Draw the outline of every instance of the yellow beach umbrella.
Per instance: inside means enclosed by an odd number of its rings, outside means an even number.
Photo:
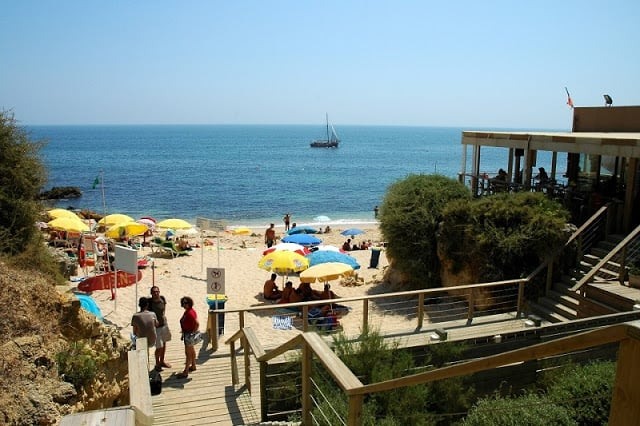
[[[46,213],[53,219],[61,218],[62,217],[79,219],[78,215],[72,211],[65,209],[59,208],[58,208],[50,210]]]
[[[348,264],[337,262],[329,262],[315,265],[307,269],[300,273],[300,281],[306,283],[313,283],[317,281],[321,281],[324,282],[329,281],[353,274],[353,268]]]
[[[111,214],[106,216],[99,220],[98,224],[101,225],[110,226],[126,222],[134,222],[133,218],[127,215],[123,214]]]
[[[118,238],[125,235],[128,236],[136,236],[142,234],[148,230],[148,226],[142,223],[135,222],[131,221],[132,222],[125,222],[114,225],[105,232],[105,236],[112,238]]]
[[[172,218],[161,221],[156,224],[157,227],[168,229],[184,229],[193,228],[193,225],[184,220],[175,218]]]
[[[60,217],[48,222],[48,226],[54,229],[56,229],[71,232],[87,232],[90,230],[88,226],[77,217],[75,219],[70,217]]]
[[[308,268],[309,260],[305,257],[295,252],[281,250],[283,251],[274,251],[262,257],[258,263],[258,267],[262,269],[283,275],[287,275],[299,272]]]

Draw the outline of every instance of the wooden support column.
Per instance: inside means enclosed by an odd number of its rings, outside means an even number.
[[[418,305],[417,312],[418,320],[417,329],[421,329],[423,325],[424,315],[424,293],[420,293],[418,297]]]
[[[467,324],[471,324],[473,319],[475,307],[475,288],[471,288],[470,291],[468,299],[469,300]]]
[[[362,332],[365,333],[368,331],[368,299],[364,299],[363,302],[363,309],[362,328]]]
[[[629,158],[626,177],[626,185],[624,206],[623,219],[623,230],[625,233],[631,231],[632,227],[632,214],[634,202],[634,195],[636,191],[635,185],[638,166],[638,158]]]
[[[618,353],[615,382],[614,384],[609,421],[609,425],[628,425],[637,424],[640,417],[640,366],[638,362],[640,357],[640,332],[637,328],[635,330],[638,335],[621,341]]]
[[[362,423],[362,415],[363,399],[363,395],[353,395],[349,396],[348,405],[349,403],[347,424],[349,426],[360,426]]]
[[[302,412],[302,425],[313,425],[311,413],[312,407],[312,400],[311,396],[312,392],[312,383],[311,379],[312,371],[312,362],[313,352],[308,343],[304,342],[302,349],[302,355],[301,376],[302,382],[301,386]]]

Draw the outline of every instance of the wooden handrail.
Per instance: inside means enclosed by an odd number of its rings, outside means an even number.
[[[613,249],[604,257],[579,280],[570,290],[573,291],[579,291],[586,283],[590,282],[597,272],[606,264],[616,255],[622,250],[631,242],[640,235],[640,224],[630,233]]]

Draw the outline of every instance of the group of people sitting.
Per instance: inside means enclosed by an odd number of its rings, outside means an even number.
[[[330,284],[325,284],[323,291],[312,290],[310,283],[301,282],[296,289],[291,281],[287,281],[281,292],[275,281],[277,276],[276,274],[272,274],[270,278],[264,282],[263,297],[268,300],[273,300],[279,303],[293,303],[317,300],[324,300],[335,299],[339,297],[330,289]]]
[[[342,250],[344,251],[348,251],[367,250],[371,248],[372,244],[371,240],[365,241],[364,240],[359,244],[358,245],[355,241],[352,246],[351,243],[351,239],[347,239],[343,244],[342,246]]]

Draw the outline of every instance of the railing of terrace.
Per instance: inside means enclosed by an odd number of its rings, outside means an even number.
[[[252,352],[260,363],[261,377],[264,377],[266,363],[290,350],[298,350],[300,354],[301,369],[300,373],[301,383],[300,391],[302,424],[332,424],[361,425],[364,399],[368,395],[445,379],[464,376],[488,370],[607,345],[618,344],[618,355],[609,420],[609,424],[624,424],[627,419],[637,419],[640,414],[640,387],[636,386],[640,378],[640,367],[635,361],[640,354],[640,320],[603,327],[534,345],[433,370],[376,383],[363,384],[332,350],[318,334],[309,332],[301,334],[266,354],[250,328],[241,329],[228,340],[233,355],[236,351],[234,343],[241,341],[246,358]],[[332,404],[326,404],[318,399],[326,399],[316,381],[324,379],[330,379],[341,389],[346,399],[346,418],[342,417],[341,409]],[[320,362],[322,377],[314,376],[313,360]],[[231,361],[235,385],[238,378],[234,360]],[[245,363],[246,379],[249,387],[250,379],[248,363]],[[323,403],[323,410],[312,411]]]

